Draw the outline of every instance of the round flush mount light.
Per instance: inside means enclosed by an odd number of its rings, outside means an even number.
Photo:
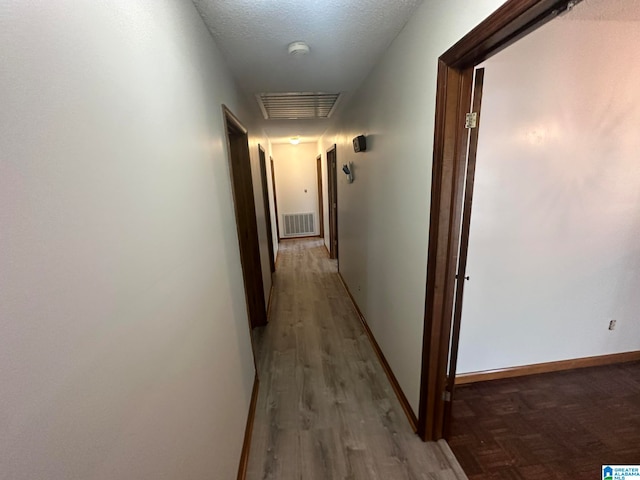
[[[290,143],[293,145],[298,145],[300,142],[300,138],[298,137],[293,137],[290,139]]]
[[[297,57],[299,56],[303,56],[309,53],[310,49],[308,45],[302,41],[297,41],[288,45],[288,53],[293,56]]]

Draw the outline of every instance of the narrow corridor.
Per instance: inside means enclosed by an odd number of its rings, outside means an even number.
[[[248,479],[306,480],[351,479],[426,479],[437,480],[466,478],[457,465],[452,467],[447,444],[424,443],[412,430],[381,366],[337,274],[336,262],[329,259],[321,239],[284,241],[280,245],[278,266],[274,279],[273,302],[269,326],[254,331],[260,386],[248,470]]]

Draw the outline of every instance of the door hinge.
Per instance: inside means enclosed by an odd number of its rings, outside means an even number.
[[[471,113],[467,113],[465,117],[465,128],[470,129],[476,128],[477,124],[477,116],[478,116],[477,112],[473,112]]]
[[[447,391],[444,391],[442,394],[442,400],[446,402],[451,402],[451,392]]]

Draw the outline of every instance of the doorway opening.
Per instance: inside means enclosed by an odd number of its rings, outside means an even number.
[[[334,144],[327,152],[327,165],[328,187],[329,219],[329,251],[331,259],[338,259],[338,207],[337,184],[337,168],[336,145]]]
[[[418,433],[425,440],[437,440],[446,437],[450,408],[446,405],[452,401],[450,374],[451,353],[456,351],[459,331],[453,329],[453,315],[457,288],[464,280],[465,272],[458,270],[461,251],[461,230],[463,219],[464,195],[468,163],[469,135],[465,122],[471,109],[474,70],[477,65],[530,33],[566,10],[572,2],[568,0],[509,0],[439,58],[436,99],[436,118],[432,174],[430,223],[420,396]]]
[[[277,200],[276,188],[275,175],[275,163],[272,157],[270,157],[271,173],[271,178],[273,195],[274,203],[274,211],[276,219],[276,230],[278,242],[281,239],[279,227],[278,205]]]
[[[271,214],[270,201],[268,191],[267,171],[266,164],[266,158],[264,149],[259,145],[258,145],[261,176],[261,181],[263,196],[263,200],[265,219],[267,232],[268,252],[270,269],[271,273],[275,273],[275,267],[274,248],[272,228]]]
[[[322,169],[322,158],[320,154],[316,159],[317,175],[318,202],[319,236],[320,238],[324,238],[324,217],[323,194]]]
[[[486,68],[477,169],[475,175],[468,264],[469,283],[456,279],[458,288],[465,287],[457,361],[451,351],[449,383],[455,378],[450,418],[445,414],[445,437],[469,476],[504,478],[523,476],[546,477],[588,478],[604,461],[623,465],[633,461],[633,450],[624,452],[628,445],[640,446],[640,427],[617,445],[610,444],[611,432],[622,431],[640,415],[640,404],[621,400],[640,394],[640,383],[627,381],[640,365],[640,323],[627,317],[625,310],[634,308],[640,265],[637,260],[637,242],[626,240],[635,237],[640,177],[637,161],[640,141],[633,126],[640,120],[640,97],[634,80],[640,71],[640,59],[630,46],[640,42],[640,2],[628,0],[623,22],[616,6],[606,0],[586,1],[480,64]],[[616,386],[616,404],[592,403],[603,387],[602,381]],[[611,318],[622,318],[629,330],[617,335]],[[465,223],[463,219],[459,263],[465,260]],[[518,443],[525,430],[537,440]],[[454,314],[452,338],[457,338],[458,314]],[[456,289],[455,313],[461,307]],[[616,79],[615,92],[609,89],[612,77]],[[589,444],[599,448],[571,448]],[[618,198],[635,199],[619,203]],[[582,474],[573,470],[579,464]],[[596,423],[607,423],[603,430]]]
[[[262,276],[254,195],[247,130],[229,109],[223,105],[222,109],[227,138],[228,156],[230,171],[240,255],[250,328],[267,325],[267,317]]]

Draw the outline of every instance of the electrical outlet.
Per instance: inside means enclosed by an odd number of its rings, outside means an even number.
[[[613,330],[615,329],[616,324],[616,320],[610,320],[608,330],[612,331]]]

